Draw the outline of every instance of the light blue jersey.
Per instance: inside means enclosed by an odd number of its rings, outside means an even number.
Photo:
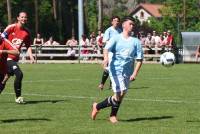
[[[128,39],[124,38],[122,34],[119,34],[110,39],[108,43],[106,44],[105,49],[108,49],[108,51],[113,53],[113,55],[111,59],[108,60],[110,60],[109,69],[109,74],[111,77],[120,75],[130,77],[130,75],[132,75],[134,67],[134,63],[135,59],[143,59],[143,52],[142,48],[141,43],[138,38],[130,37]]]
[[[115,29],[113,26],[109,27],[105,32],[103,38],[103,42],[105,42],[109,40],[111,39],[109,38],[115,37],[113,36],[117,35],[122,32],[122,29],[118,28]]]

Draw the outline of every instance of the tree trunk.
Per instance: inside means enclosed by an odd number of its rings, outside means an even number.
[[[102,17],[103,9],[102,6],[103,8],[102,4],[103,6],[102,0],[98,0],[98,30],[101,30],[102,28]]]
[[[63,26],[62,21],[62,0],[59,0],[58,3],[58,26],[59,30],[58,28],[59,32],[59,40],[62,41],[63,41],[62,30],[62,24]]]
[[[84,22],[84,28],[86,28],[83,34],[87,33],[88,29],[87,25],[88,27],[88,0],[84,0],[83,3],[84,1],[83,6],[84,14],[83,12],[84,20],[85,24]]]
[[[38,0],[34,0],[35,10],[35,31],[36,35],[39,31],[38,32],[39,26],[39,21],[38,8]]]
[[[12,17],[11,8],[11,4],[10,0],[7,0],[7,5],[8,19],[8,24],[11,24],[12,22]]]
[[[72,36],[75,36],[75,27],[73,26],[75,26],[74,22],[75,24],[74,19],[74,5],[75,5],[73,1],[71,3],[71,9],[70,10],[71,14],[71,18],[72,30],[71,28],[72,32],[71,30]]]
[[[52,0],[53,6],[53,15],[55,20],[57,20],[57,10],[56,5],[57,7],[56,0]]]

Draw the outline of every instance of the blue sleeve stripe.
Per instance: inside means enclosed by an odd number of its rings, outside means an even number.
[[[8,34],[7,32],[3,32],[1,35],[2,38],[7,38]]]

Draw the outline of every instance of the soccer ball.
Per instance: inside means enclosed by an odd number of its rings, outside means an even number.
[[[166,52],[162,54],[160,58],[160,62],[163,66],[168,67],[170,67],[174,65],[175,63],[175,57],[173,53],[169,52]]]

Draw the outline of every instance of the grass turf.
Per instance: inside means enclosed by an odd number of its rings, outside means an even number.
[[[0,133],[3,134],[84,134],[117,134],[115,133],[127,134],[198,134],[200,130],[200,100],[199,96],[200,92],[199,88],[200,86],[199,78],[200,74],[200,69],[198,64],[179,64],[169,68],[162,67],[161,65],[156,65],[144,64],[141,69],[136,81],[132,82],[131,83],[129,91],[122,104],[118,113],[119,123],[113,125],[107,120],[110,112],[110,108],[101,111],[98,115],[96,120],[92,121],[90,118],[91,105],[95,101],[99,102],[112,93],[108,88],[110,83],[108,81],[104,91],[100,92],[97,88],[99,82],[101,78],[102,72],[101,66],[96,64],[36,64],[32,65],[28,64],[21,64],[20,66],[24,73],[23,86],[23,94],[28,104],[22,105],[14,103],[13,78],[8,81],[5,91],[0,95]]]

